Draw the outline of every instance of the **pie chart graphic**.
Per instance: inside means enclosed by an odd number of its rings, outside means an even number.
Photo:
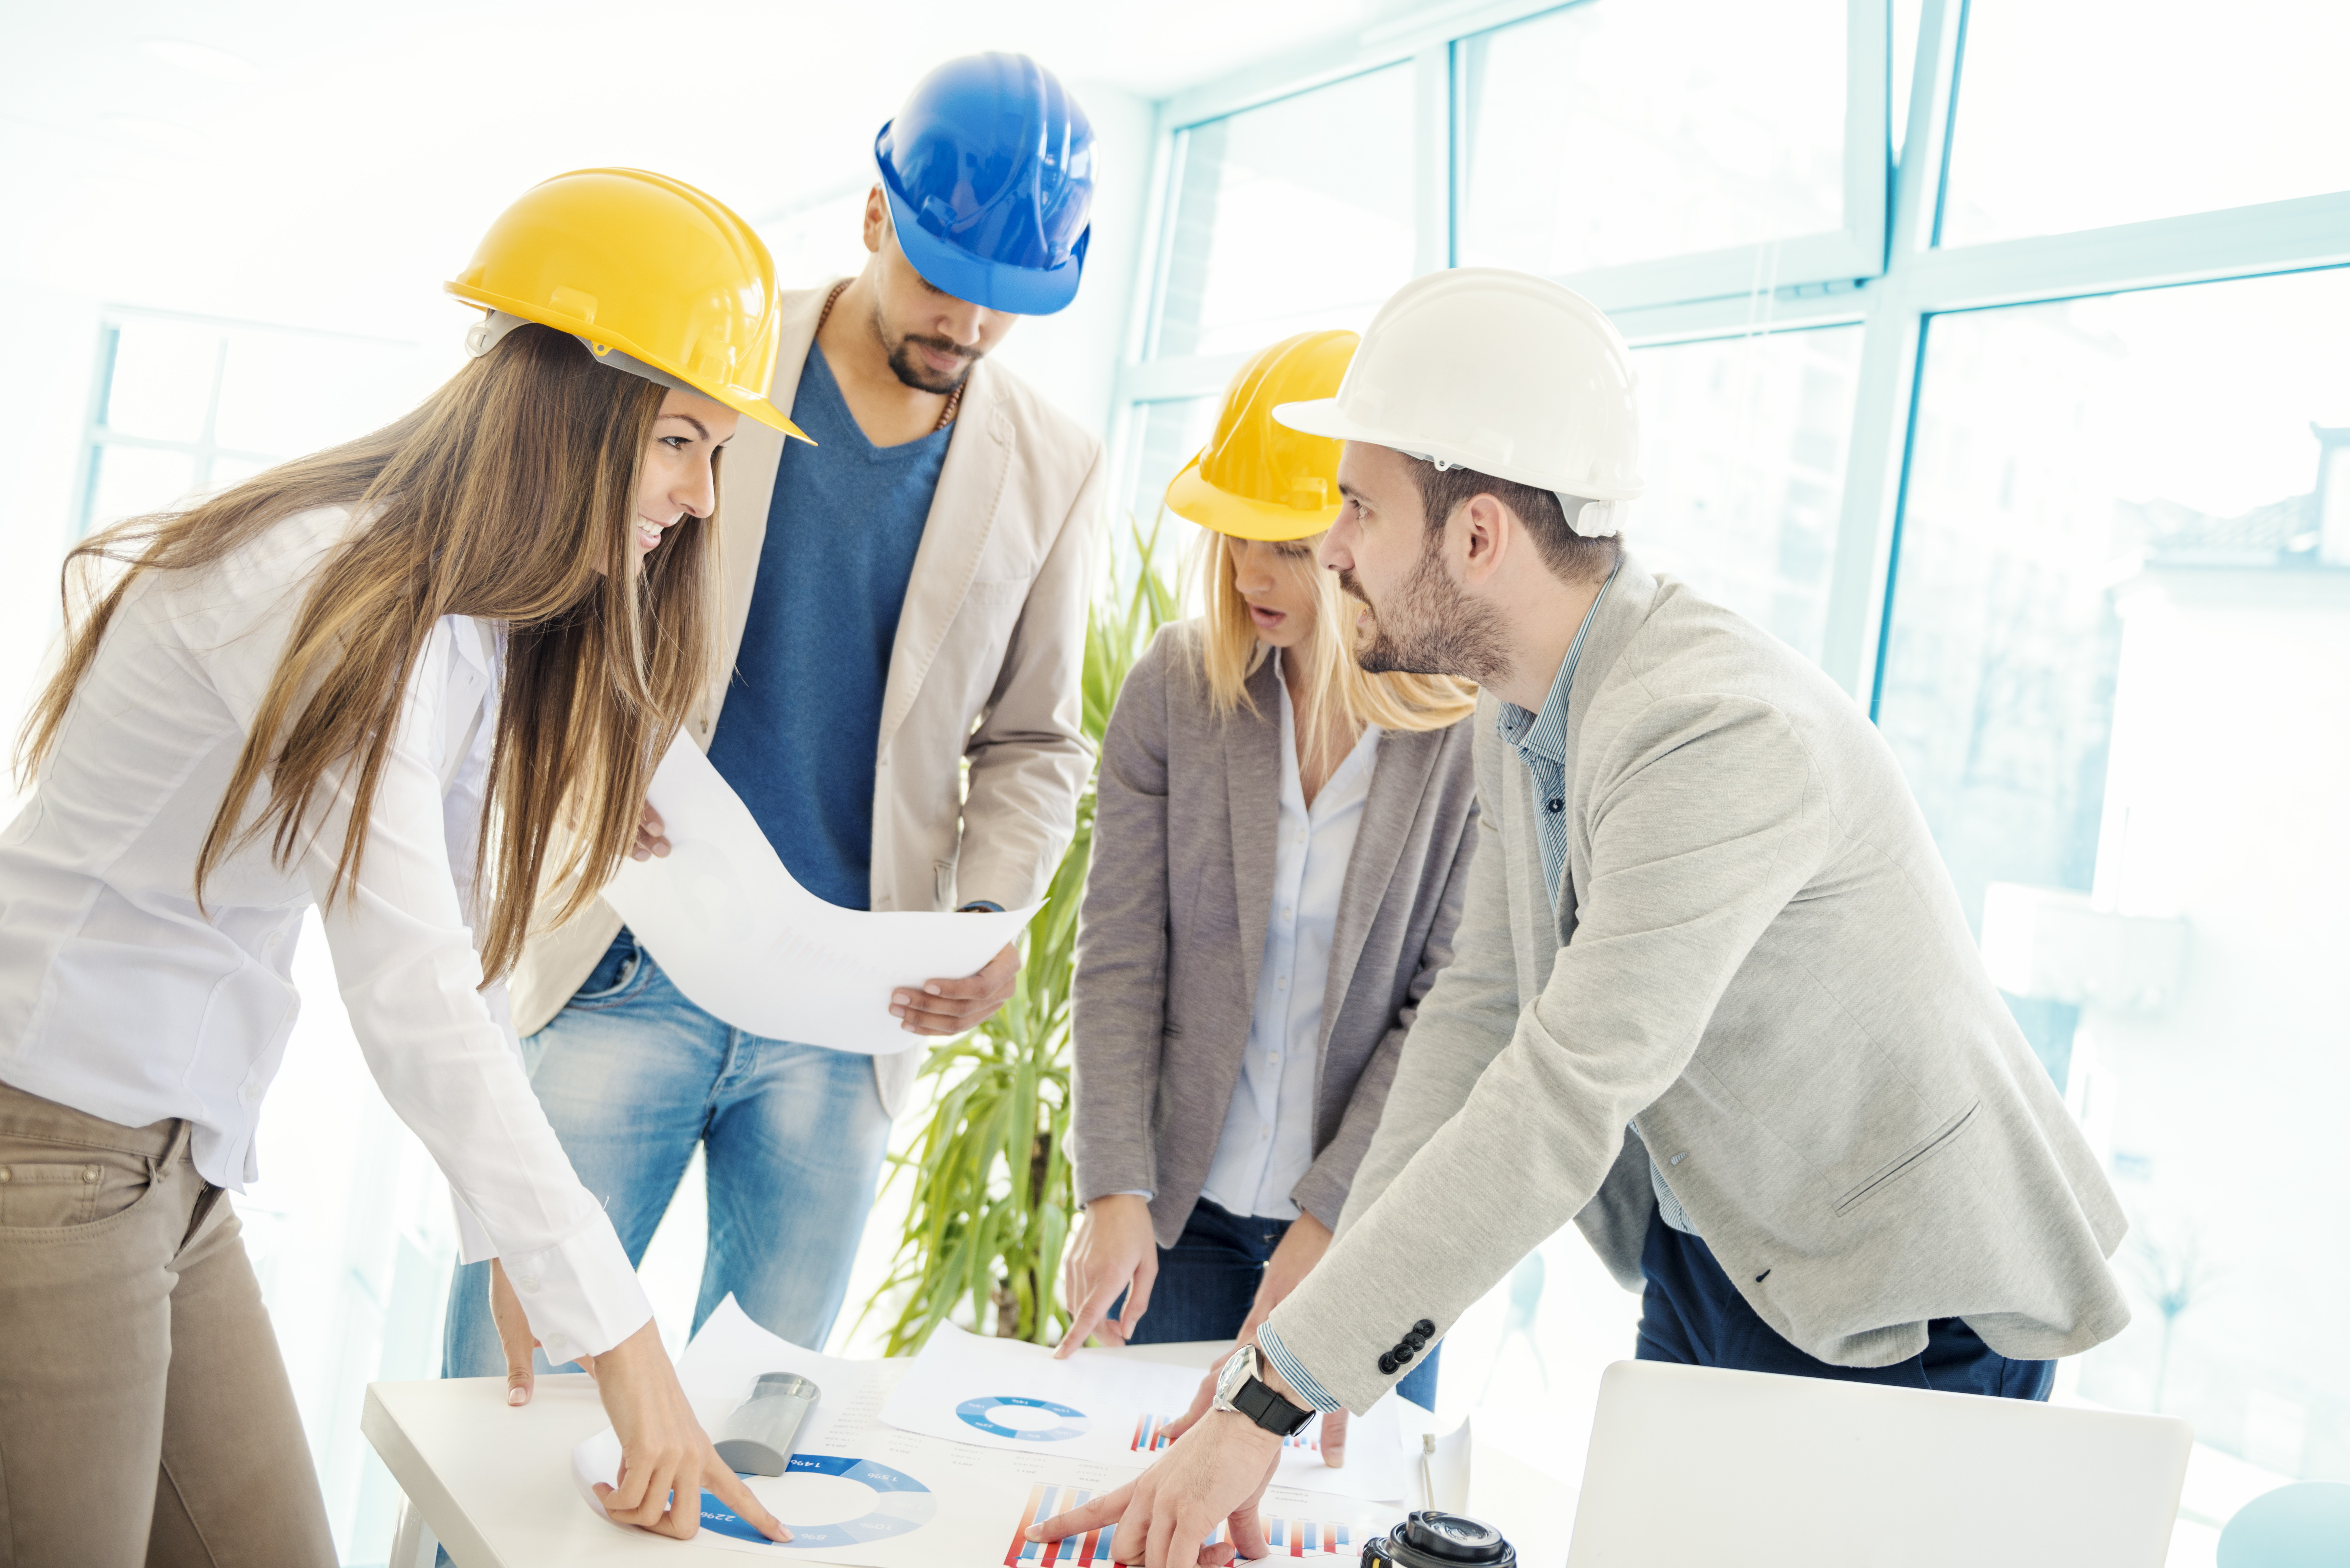
[[[931,1521],[937,1511],[937,1497],[924,1484],[897,1469],[871,1460],[848,1457],[795,1454],[788,1461],[786,1474],[818,1474],[862,1483],[874,1493],[873,1507],[862,1516],[827,1524],[806,1525],[784,1519],[794,1538],[787,1543],[775,1543],[706,1490],[702,1496],[702,1526],[729,1536],[788,1550],[836,1550],[860,1545],[908,1533]]]
[[[1082,1411],[1061,1405],[1025,1397],[983,1397],[964,1401],[956,1407],[956,1415],[962,1422],[990,1436],[1025,1442],[1058,1442],[1085,1435],[1087,1416]],[[1038,1411],[1063,1418],[1062,1424],[1047,1427],[1024,1424],[1014,1425],[996,1418],[996,1411],[1003,1407]]]

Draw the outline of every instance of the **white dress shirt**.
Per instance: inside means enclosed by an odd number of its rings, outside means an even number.
[[[574,1173],[527,1082],[500,985],[484,990],[469,920],[472,873],[499,687],[500,631],[471,618],[447,617],[434,628],[415,668],[373,804],[357,886],[322,903],[351,808],[348,783],[330,771],[331,801],[303,854],[281,868],[266,831],[216,863],[199,910],[192,878],[197,855],[317,569],[351,525],[345,507],[293,515],[212,568],[143,576],[123,597],[24,810],[0,835],[0,1082],[122,1125],[189,1120],[194,1165],[209,1182],[238,1191],[257,1176],[255,1127],[299,1007],[290,967],[304,910],[317,903],[355,1033],[386,1099],[429,1148],[456,1193],[467,1262],[500,1255],[552,1360],[606,1350],[646,1323],[651,1311],[607,1216]]]
[[[1309,809],[1302,793],[1292,703],[1284,681],[1276,680],[1280,705],[1281,779],[1273,896],[1248,1045],[1227,1116],[1201,1193],[1232,1213],[1294,1220],[1300,1211],[1290,1194],[1313,1163],[1323,1014],[1336,914],[1376,763],[1379,728],[1367,725],[1357,745],[1327,779]]]

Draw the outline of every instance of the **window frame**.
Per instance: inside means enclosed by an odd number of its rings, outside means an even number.
[[[324,346],[356,345],[412,352],[419,347],[411,341],[151,308],[110,305],[101,307],[70,511],[71,541],[88,537],[100,521],[92,516],[103,454],[109,447],[181,453],[192,461],[192,496],[213,490],[213,470],[219,460],[270,465],[296,454],[270,452],[222,445],[214,438],[230,351],[240,337],[261,336],[317,339]],[[192,441],[146,437],[114,431],[107,422],[112,399],[117,354],[122,327],[136,322],[158,322],[204,329],[216,337],[213,376],[202,427]]]
[[[1873,713],[1887,623],[1922,342],[1930,319],[1940,314],[2350,264],[2350,191],[2081,231],[1941,249],[1937,241],[1961,71],[1967,0],[1919,0],[1914,57],[1892,59],[1892,0],[1846,0],[1846,230],[1781,243],[1773,287],[1756,287],[1753,245],[1560,277],[1604,306],[1634,348],[1857,322],[1865,330],[1845,483],[1835,541],[1821,664],[1833,678]],[[1462,40],[1565,8],[1555,0],[1496,0],[1369,28],[1349,46],[1292,53],[1160,100],[1137,279],[1113,389],[1109,434],[1120,496],[1135,483],[1140,404],[1221,391],[1245,354],[1150,358],[1180,171],[1181,132],[1204,122],[1409,59],[1415,72],[1417,275],[1449,265],[1455,259],[1463,145]],[[1900,159],[1893,158],[1891,71],[1908,70],[1910,86]]]

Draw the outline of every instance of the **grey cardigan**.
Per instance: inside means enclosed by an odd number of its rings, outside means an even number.
[[[1164,628],[1128,674],[1105,735],[1074,988],[1074,1108],[1071,1147],[1079,1200],[1121,1191],[1149,1191],[1155,1234],[1164,1246],[1177,1241],[1205,1181],[1247,1046],[1270,913],[1281,772],[1278,679],[1269,659],[1247,683],[1256,710],[1215,716],[1201,668],[1197,621]],[[1336,917],[1318,1054],[1314,1163],[1291,1193],[1299,1207],[1334,1227],[1381,1113],[1416,1007],[1450,957],[1476,835],[1469,720],[1438,732],[1383,734]]]
[[[2093,1153],[1991,984],[1944,867],[1893,756],[1863,712],[1814,665],[1746,621],[1628,561],[1593,620],[1576,680],[1567,737],[1569,854],[1553,914],[1524,765],[1496,736],[1490,694],[1471,722],[1482,817],[1456,960],[1426,1000],[1335,1246],[1269,1321],[1283,1347],[1325,1392],[1359,1411],[1396,1379],[1377,1360],[1421,1316],[1443,1328],[1570,1218],[1623,1284],[1638,1286],[1640,1250],[1656,1210],[1649,1156],[1742,1295],[1774,1331],[1814,1356],[1841,1366],[1883,1366],[1919,1352],[1930,1320],[1960,1316],[2001,1355],[2034,1360],[2080,1352],[2120,1332],[2130,1315],[2107,1262],[2126,1223]]]

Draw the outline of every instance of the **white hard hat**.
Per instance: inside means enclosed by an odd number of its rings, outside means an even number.
[[[1640,494],[1637,379],[1628,348],[1603,313],[1575,292],[1545,279],[1505,269],[1456,268],[1423,275],[1399,288],[1377,312],[1335,398],[1279,405],[1274,418],[1306,433],[1388,446],[1444,468],[1463,467],[1557,493],[1575,533],[1593,537],[1617,533],[1621,505]]]

